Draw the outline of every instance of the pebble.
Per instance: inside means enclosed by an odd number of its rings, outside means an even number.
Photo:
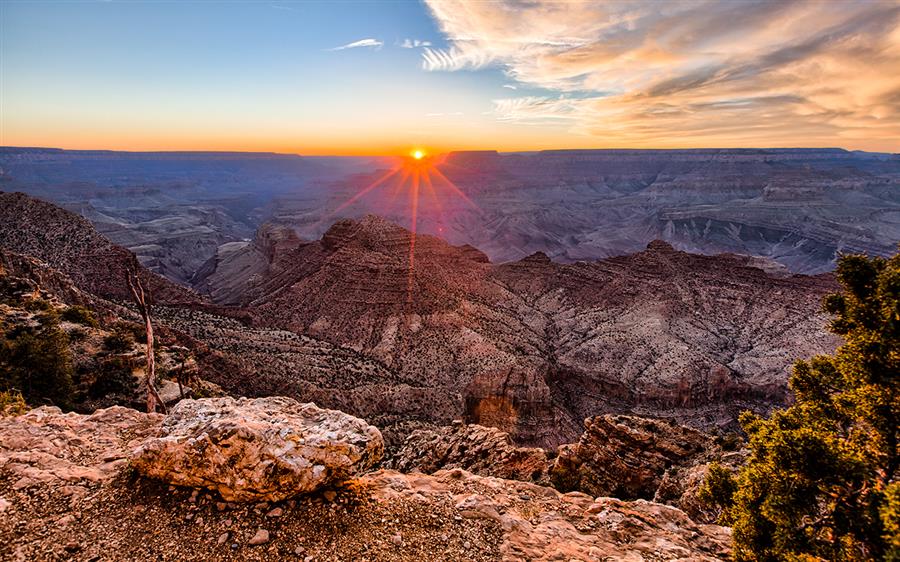
[[[223,511],[227,508],[227,504],[223,502],[216,502],[215,506],[218,511]]]
[[[303,555],[306,551],[306,550],[303,546],[299,546],[295,548],[294,553],[295,555],[299,556]]]
[[[401,534],[396,534],[392,536],[391,537],[391,542],[395,545],[400,546],[398,545],[402,545],[403,541]]]
[[[281,507],[277,507],[269,511],[266,515],[266,517],[273,518],[281,517],[283,513],[283,511]]]
[[[332,490],[328,490],[323,493],[323,495],[327,501],[332,502],[333,502],[336,497],[336,492]]]
[[[226,543],[229,538],[229,534],[230,533],[226,532],[220,535],[217,540],[217,544],[221,546],[222,545]]]
[[[249,544],[252,545],[260,545],[268,543],[270,539],[269,532],[264,529],[259,529],[254,536],[250,539]]]

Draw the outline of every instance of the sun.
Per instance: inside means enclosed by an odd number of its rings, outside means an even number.
[[[424,158],[426,155],[424,151],[420,149],[416,149],[411,152],[411,156],[416,160],[420,160]]]

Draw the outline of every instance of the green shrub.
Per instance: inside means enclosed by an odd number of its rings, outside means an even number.
[[[61,318],[64,320],[86,326],[96,328],[100,326],[92,311],[84,307],[78,305],[69,307],[62,311]]]
[[[73,386],[72,380],[73,369],[68,337],[60,327],[55,315],[42,315],[40,326],[34,329],[0,330],[0,391],[18,390],[29,404],[51,403],[62,408],[70,408],[72,404]]]
[[[91,398],[99,398],[111,394],[120,394],[127,395],[134,394],[137,390],[138,384],[133,374],[133,363],[128,357],[113,356],[107,358],[101,362],[97,370],[95,379],[88,391]]]
[[[835,316],[829,328],[846,340],[835,354],[797,362],[789,383],[797,401],[790,408],[775,411],[768,420],[746,413],[740,419],[749,439],[750,458],[734,480],[719,470],[711,472],[704,488],[704,494],[724,507],[723,521],[733,526],[734,559],[742,561],[819,560],[900,560],[900,381],[900,253],[890,259],[847,256],[840,258],[836,274],[844,292],[826,297],[824,309]]]
[[[45,311],[45,312],[53,310],[52,304],[44,299],[37,298],[35,299],[27,300],[24,304],[24,309],[34,312],[41,311]]]
[[[74,328],[68,332],[70,342],[82,342],[86,340],[88,334],[84,329],[80,328]]]
[[[104,338],[103,345],[106,350],[111,353],[123,353],[132,349],[134,342],[133,336],[130,332],[116,329]]]

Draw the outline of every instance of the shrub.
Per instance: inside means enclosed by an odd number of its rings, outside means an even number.
[[[711,472],[703,490],[724,509],[722,521],[733,526],[735,560],[769,561],[784,560],[900,560],[900,448],[900,253],[890,259],[842,256],[836,273],[844,292],[826,297],[823,308],[835,316],[829,328],[846,340],[833,356],[822,356],[796,363],[790,382],[796,401],[790,408],[775,411],[768,420],[746,413],[740,419],[749,439],[750,457],[735,479],[719,470]]]
[[[6,391],[0,391],[0,417],[6,417],[19,415],[27,411],[27,406],[21,393],[16,390],[8,390]]]
[[[68,321],[86,326],[96,328],[100,326],[92,311],[82,306],[71,306],[62,311],[61,318]]]
[[[34,329],[2,331],[0,341],[0,390],[18,390],[29,404],[37,404],[49,402],[62,408],[70,408],[73,391],[72,375],[73,369],[68,337],[60,328],[55,315],[42,315],[40,326]]]
[[[87,333],[84,329],[80,328],[76,328],[69,331],[68,335],[70,342],[81,342],[87,340]]]
[[[105,359],[98,367],[95,379],[88,392],[91,398],[99,398],[111,394],[131,395],[137,392],[138,384],[133,374],[133,366],[132,361],[125,357],[114,356]]]
[[[103,345],[106,350],[111,353],[123,353],[131,350],[134,343],[134,340],[130,332],[120,330],[116,329],[104,338]]]

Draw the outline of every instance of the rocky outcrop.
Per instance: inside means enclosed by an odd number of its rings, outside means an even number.
[[[126,279],[128,268],[133,267],[142,272],[148,288],[157,303],[188,304],[200,302],[199,297],[190,290],[149,272],[139,265],[135,256],[126,249],[112,243],[96,231],[87,219],[52,204],[21,193],[0,192],[0,245],[11,251],[39,259],[70,277],[78,288],[103,297],[125,300],[132,300]]]
[[[653,501],[670,505],[677,507],[689,515],[694,521],[711,523],[717,521],[720,512],[717,507],[710,505],[699,498],[698,494],[709,472],[709,468],[714,461],[736,473],[745,462],[748,454],[746,449],[731,451],[718,451],[709,455],[713,460],[703,460],[694,464],[676,465],[667,470],[653,496]]]
[[[641,498],[652,499],[666,476],[673,467],[685,467],[700,463],[711,455],[716,448],[713,439],[704,433],[666,421],[618,415],[604,415],[585,420],[585,432],[577,443],[561,446],[550,472],[551,480],[557,488],[564,490],[580,490],[596,496],[612,496],[627,499]]]
[[[547,455],[543,449],[535,448],[517,447],[508,434],[495,428],[457,422],[452,425],[433,429],[415,430],[406,440],[390,461],[391,467],[403,472],[419,471],[430,474],[442,469],[460,468],[480,475],[533,482],[546,483],[548,463]]]
[[[321,409],[310,403],[302,404],[290,398],[274,397],[254,399],[219,398],[181,401],[172,409],[162,426],[160,436],[146,441],[134,454],[131,464],[140,473],[175,485],[207,488],[217,491],[226,501],[277,501],[300,494],[312,492],[347,479],[375,465],[383,455],[383,440],[377,429],[358,419],[338,411]]]
[[[141,413],[131,409],[118,406],[100,410],[88,416],[74,413],[63,414],[58,408],[45,406],[13,418],[0,418],[0,469],[8,480],[10,490],[17,490],[47,484],[73,486],[71,493],[84,493],[83,485],[98,482],[115,476],[127,465],[129,452],[156,433],[163,419],[162,415]]]
[[[476,476],[459,469],[439,472],[430,477],[380,471],[361,479],[372,486],[379,501],[395,501],[401,498],[411,498],[428,503],[444,501],[449,496],[461,518],[492,521],[503,530],[499,557],[506,561],[528,560],[537,561],[564,560],[676,560],[709,561],[727,559],[730,546],[730,530],[714,525],[697,525],[683,512],[675,508],[641,500],[629,502],[607,497],[594,498],[586,494],[575,492],[565,494],[533,484]]]
[[[155,480],[131,477],[124,465],[133,445],[159,430],[163,417],[115,407],[86,416],[43,408],[15,418],[0,419],[0,560],[70,559],[89,561],[108,558],[130,560],[163,558],[177,560],[367,559],[374,561],[503,561],[595,560],[599,559],[709,561],[728,559],[731,536],[727,528],[695,523],[679,509],[642,500],[631,502],[576,493],[563,494],[536,484],[474,475],[461,469],[443,470],[431,475],[383,470],[357,477],[332,490],[277,503],[228,503],[209,492],[162,485]]]

